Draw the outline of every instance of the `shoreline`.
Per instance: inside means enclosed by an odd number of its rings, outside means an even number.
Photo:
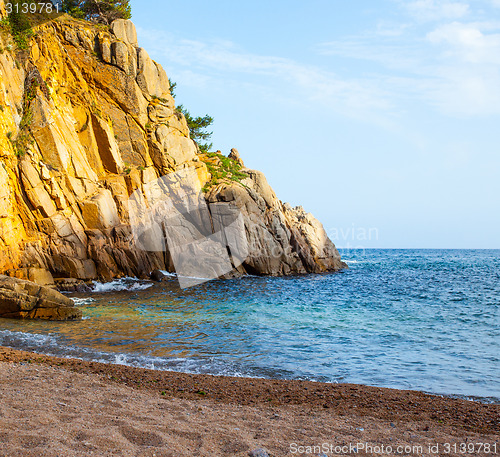
[[[222,374],[207,372],[203,373],[199,373],[166,368],[149,368],[145,366],[137,366],[112,360],[104,361],[83,359],[78,356],[56,355],[40,352],[36,352],[32,349],[23,349],[4,346],[0,345],[0,363],[8,352],[12,352],[12,360],[8,354],[5,361],[14,361],[19,358],[15,353],[20,353],[19,357],[29,358],[32,362],[42,358],[44,364],[51,365],[55,364],[60,365],[62,360],[63,364],[72,361],[71,367],[81,362],[109,366],[123,367],[157,373],[172,373],[189,376],[207,376],[213,378],[237,379],[273,381],[301,383],[304,382],[309,382],[320,385],[345,386],[354,386],[400,392],[413,392],[438,398],[464,401],[488,405],[492,405],[500,407],[500,398],[487,396],[484,397],[471,395],[453,394],[439,393],[412,388],[404,388],[372,385],[370,384],[362,384],[351,382],[342,382],[272,377],[273,376],[259,376],[228,374]],[[3,350],[7,352],[2,354]]]
[[[0,363],[21,364],[50,367],[76,373],[98,376],[103,381],[156,395],[160,398],[173,398],[192,401],[206,401],[226,405],[279,407],[296,406],[309,410],[324,410],[339,416],[367,417],[397,423],[423,422],[475,433],[487,434],[500,432],[500,405],[437,395],[411,390],[402,390],[353,384],[334,384],[308,381],[220,376],[156,370],[51,356],[0,346]]]

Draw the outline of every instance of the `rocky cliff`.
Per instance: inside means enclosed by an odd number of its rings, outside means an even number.
[[[62,15],[37,26],[26,50],[19,50],[7,31],[0,32],[0,55],[0,273],[51,285],[54,278],[98,279],[107,280],[123,276],[147,277],[153,270],[173,270],[169,252],[148,251],[139,248],[135,243],[130,224],[128,201],[130,195],[166,174],[190,167],[195,169],[209,205],[219,202],[230,202],[240,208],[250,251],[237,272],[272,275],[333,271],[344,267],[338,252],[317,220],[300,208],[292,208],[278,199],[261,172],[246,169],[235,150],[229,158],[216,154],[201,154],[195,142],[191,140],[185,117],[176,110],[166,73],[138,44],[134,25],[129,21],[117,20],[108,28]],[[5,15],[3,0],[0,0],[0,14]]]

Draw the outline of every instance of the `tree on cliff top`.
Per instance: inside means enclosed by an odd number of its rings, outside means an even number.
[[[63,0],[62,7],[63,11],[77,18],[84,19],[109,25],[116,19],[131,19],[131,11],[130,0]]]

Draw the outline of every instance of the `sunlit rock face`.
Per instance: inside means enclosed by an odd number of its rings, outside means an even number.
[[[189,135],[189,128],[183,115],[176,110],[166,72],[138,44],[134,25],[130,21],[118,20],[108,28],[76,20],[64,15],[55,20],[40,24],[26,51],[18,52],[11,38],[2,33],[0,42],[0,126],[0,271],[19,278],[36,280],[51,283],[47,278],[75,278],[80,280],[109,279],[125,276],[148,277],[153,270],[174,270],[174,265],[166,242],[164,250],[152,251],[139,247],[130,224],[129,199],[136,191],[142,192],[163,176],[184,169],[193,169],[207,204],[209,229],[215,230],[210,206],[224,202],[239,210],[249,251],[244,259],[238,259],[226,275],[242,274],[283,275],[312,272],[334,271],[345,267],[338,252],[318,221],[300,208],[292,208],[278,199],[261,172],[246,169],[236,150],[222,161],[218,156],[202,154]],[[223,169],[225,159],[238,166],[241,178],[235,179],[223,173],[214,180],[214,169]],[[4,6],[0,0],[0,15]],[[157,236],[165,236],[164,229]]]
[[[75,307],[74,302],[57,291],[49,287],[41,286],[33,282],[0,275],[0,318],[52,320],[64,321],[71,320],[80,320],[82,317],[82,311]]]

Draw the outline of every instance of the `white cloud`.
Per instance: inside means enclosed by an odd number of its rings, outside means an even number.
[[[329,56],[337,56],[377,62],[391,68],[399,69],[408,68],[413,69],[419,62],[419,58],[416,52],[417,50],[410,45],[402,46],[401,42],[385,41],[376,40],[373,35],[358,37],[349,37],[343,40],[323,43],[317,46],[317,51],[320,55]],[[394,34],[394,38],[399,37]]]
[[[139,29],[139,36],[149,50],[182,77],[184,85],[215,88],[222,92],[228,85],[282,100],[320,103],[343,115],[389,126],[395,116],[410,110],[419,104],[430,106],[449,116],[471,116],[500,114],[500,21],[485,20],[481,22],[457,21],[458,17],[469,15],[477,20],[485,15],[476,9],[471,11],[467,3],[447,0],[418,0],[405,4],[415,19],[408,21],[407,17],[400,22],[378,22],[371,31],[318,45],[316,49],[322,60],[314,65],[283,57],[256,54],[240,49],[231,41],[213,40],[208,42],[180,39],[164,32]],[[360,65],[344,65],[335,61],[337,57],[360,60]],[[421,23],[421,18],[432,18],[440,23]],[[336,71],[340,67],[342,74]]]
[[[467,3],[450,1],[448,0],[417,0],[410,2],[403,2],[404,5],[412,16],[421,21],[434,21],[458,19],[464,17],[469,11],[469,6]]]
[[[485,34],[481,29],[481,24],[465,24],[455,22],[438,27],[427,35],[427,39],[434,44],[439,44],[447,46],[447,56],[454,55],[457,59],[472,63],[483,63],[487,65],[491,65],[500,64],[500,33],[495,33]]]
[[[373,67],[373,79],[385,93],[385,97],[397,106],[410,106],[409,101],[425,103],[450,116],[471,116],[500,114],[500,22],[490,21],[464,23],[454,21],[439,24],[429,31],[427,25],[417,24],[404,28],[405,33],[392,36],[378,36],[378,31],[323,44],[318,47],[318,52],[325,56],[337,56],[365,61],[361,66],[365,72]],[[419,2],[428,5],[435,5],[435,2]]]
[[[430,92],[434,101],[442,110],[452,113],[474,115],[500,114],[500,24],[491,22],[477,23],[464,23],[455,22],[442,25],[426,35],[427,39],[435,49],[436,54],[435,75],[439,78],[437,84]]]

